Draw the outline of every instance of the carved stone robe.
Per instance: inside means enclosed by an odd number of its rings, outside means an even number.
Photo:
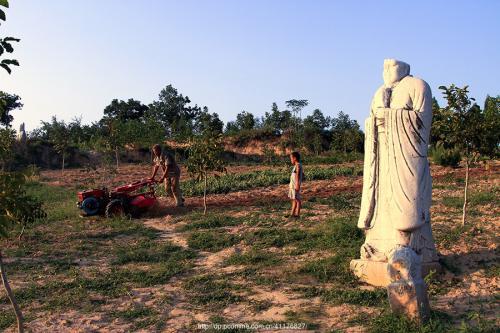
[[[428,84],[423,80],[406,75],[391,87],[382,86],[376,92],[371,105],[372,113],[365,123],[365,152],[362,201],[358,227],[366,230],[366,241],[361,251],[362,258],[377,261],[386,261],[390,252],[396,245],[407,243],[417,254],[422,255],[423,263],[437,260],[430,224],[430,210],[432,190],[432,183],[427,155],[432,117],[432,95]],[[372,111],[382,107],[389,108],[385,110],[383,119],[376,119]]]

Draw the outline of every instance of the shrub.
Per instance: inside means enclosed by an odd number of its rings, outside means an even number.
[[[441,145],[437,145],[429,150],[429,155],[433,162],[439,165],[447,167],[456,167],[459,165],[461,158],[461,153],[457,150],[446,149]]]

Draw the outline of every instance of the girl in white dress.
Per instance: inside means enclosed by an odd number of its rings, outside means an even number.
[[[300,154],[297,152],[292,152],[290,155],[290,160],[293,165],[294,166],[290,177],[289,190],[288,197],[290,198],[292,207],[290,217],[298,218],[300,216],[301,204],[301,196],[300,192],[303,179],[303,171],[302,166],[300,162]]]

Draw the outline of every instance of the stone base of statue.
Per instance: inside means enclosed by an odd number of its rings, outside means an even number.
[[[428,298],[426,285],[422,277],[421,266],[421,259],[411,248],[404,246],[398,246],[391,252],[387,269],[391,282],[387,287],[389,301],[392,311],[397,314],[403,314],[419,322],[425,322],[429,319],[430,313],[430,307]]]
[[[361,259],[355,259],[350,262],[351,271],[359,278],[359,280],[368,284],[379,287],[387,287],[391,282],[388,270],[388,262],[380,262]],[[421,273],[423,279],[432,271],[438,273],[442,271],[442,266],[437,262],[422,263],[421,268]]]

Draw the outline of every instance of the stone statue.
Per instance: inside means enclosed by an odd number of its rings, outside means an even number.
[[[27,137],[25,129],[25,124],[23,123],[21,123],[19,128],[19,132],[17,134],[17,140],[23,145],[27,144],[26,143]]]
[[[383,84],[376,92],[372,100],[370,116],[365,123],[365,151],[362,199],[358,227],[365,230],[366,238],[361,250],[361,259],[351,261],[351,268],[360,279],[370,284],[378,286],[388,286],[392,281],[387,267],[397,248],[403,247],[412,250],[418,257],[421,264],[421,274],[427,275],[430,270],[440,268],[431,229],[430,214],[432,183],[427,155],[432,117],[432,96],[430,88],[426,82],[410,75],[410,66],[404,62],[386,58],[384,62]]]

